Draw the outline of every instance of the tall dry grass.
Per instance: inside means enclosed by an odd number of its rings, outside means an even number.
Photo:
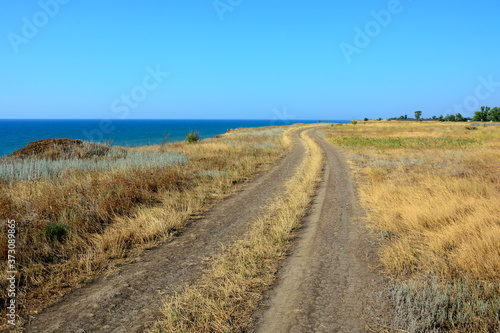
[[[129,155],[156,156],[171,153],[185,158],[187,162],[180,164],[137,163],[128,168],[114,167],[86,171],[74,168],[63,170],[55,177],[27,180],[23,179],[0,181],[0,210],[1,230],[5,230],[7,219],[17,220],[18,286],[18,313],[25,317],[63,295],[76,286],[112,268],[115,264],[136,256],[144,248],[154,246],[179,230],[190,217],[198,215],[219,200],[237,190],[238,186],[260,170],[265,169],[285,153],[279,132],[276,136],[252,135],[252,130],[246,130],[237,135],[224,135],[216,139],[203,140],[195,144],[177,143],[128,149]],[[7,240],[5,231],[0,235],[0,252],[2,273],[0,287],[6,287],[5,272]],[[58,228],[65,229],[61,237],[52,237],[51,233]],[[6,295],[2,293],[0,297],[3,308]],[[269,129],[252,129],[264,134]]]
[[[264,216],[258,219],[252,228],[244,238],[227,249],[226,253],[216,260],[200,281],[192,286],[186,287],[183,292],[167,300],[164,311],[165,319],[155,325],[153,332],[242,332],[252,327],[253,321],[252,315],[262,297],[262,293],[269,288],[274,280],[279,264],[290,245],[290,241],[294,236],[293,232],[299,225],[309,205],[320,177],[323,159],[320,147],[306,134],[302,134],[307,146],[307,155],[294,176],[286,185],[286,190],[270,204]]]
[[[385,240],[381,249],[381,259],[388,274],[394,278],[394,284],[391,288],[397,307],[397,324],[412,332],[496,332],[500,330],[500,176],[500,126],[481,126],[475,131],[463,124],[383,122],[332,127],[326,132],[332,142],[348,151],[359,181],[361,199],[369,211],[373,227]]]

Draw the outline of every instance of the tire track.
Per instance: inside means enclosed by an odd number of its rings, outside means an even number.
[[[181,235],[144,254],[139,261],[122,267],[107,278],[101,278],[67,295],[59,302],[43,311],[30,322],[24,330],[30,332],[142,332],[159,317],[163,298],[181,291],[184,285],[193,283],[209,265],[210,259],[244,235],[250,225],[264,210],[267,203],[280,193],[286,180],[294,175],[298,166],[305,156],[305,147],[299,136],[300,131],[296,131],[293,135],[294,148],[275,166],[246,185],[241,192],[227,199],[213,208],[201,219],[191,222]]]
[[[384,314],[388,313],[386,303],[379,293],[384,287],[384,280],[374,267],[378,262],[374,246],[370,241],[370,236],[361,219],[362,213],[347,163],[340,152],[316,133],[312,136],[320,145],[325,154],[325,167],[323,179],[313,203],[310,215],[306,218],[297,243],[290,256],[284,263],[274,289],[269,294],[263,311],[257,314],[256,332],[278,333],[283,332],[369,332],[368,327],[379,321]]]

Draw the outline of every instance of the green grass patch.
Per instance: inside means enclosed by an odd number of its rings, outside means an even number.
[[[68,232],[68,226],[64,224],[60,223],[48,223],[45,228],[45,232],[48,239],[52,241],[56,240],[60,242],[62,242],[66,236]]]
[[[335,136],[330,138],[330,140],[333,144],[348,147],[372,147],[381,149],[404,148],[449,148],[456,147],[456,148],[469,146],[477,141],[472,139],[450,138],[430,138],[410,137],[406,138],[402,137],[386,138],[364,137],[339,137]]]

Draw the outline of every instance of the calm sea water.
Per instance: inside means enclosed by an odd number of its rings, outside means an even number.
[[[271,126],[272,125],[285,125],[282,121],[262,120],[114,120],[110,121],[94,120],[0,120],[0,156],[5,156],[33,141],[52,138],[60,138],[79,139],[98,142],[111,142],[116,145],[127,146],[141,146],[161,143],[165,140],[176,141],[184,140],[185,136],[191,131],[199,132],[201,138],[207,138],[224,133],[231,128]],[[292,122],[315,123],[311,120],[295,120]],[[346,123],[349,121],[339,120],[333,120],[330,122],[339,122]]]

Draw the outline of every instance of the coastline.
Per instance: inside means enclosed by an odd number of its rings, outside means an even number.
[[[134,147],[161,144],[167,142],[183,141],[190,131],[198,131],[202,140],[226,133],[228,129],[289,125],[296,123],[316,123],[318,120],[272,119],[263,120],[221,119],[193,119],[189,120],[183,119],[146,119],[112,120],[106,121],[100,120],[46,119],[25,119],[21,120],[11,119],[0,119],[0,128],[4,129],[0,133],[0,157],[8,155],[33,141],[58,138],[75,139],[100,143],[106,143],[126,147]],[[349,120],[332,120],[328,122],[336,122],[347,123]]]

